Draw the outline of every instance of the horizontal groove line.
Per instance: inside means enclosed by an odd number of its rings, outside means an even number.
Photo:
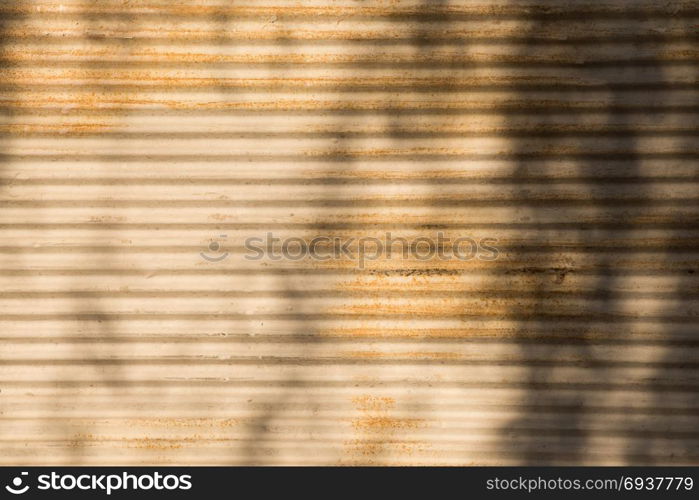
[[[678,235],[653,244],[639,241],[622,241],[617,243],[593,244],[589,240],[566,244],[556,244],[532,237],[533,244],[508,244],[498,239],[498,250],[502,252],[544,254],[554,252],[569,252],[584,253],[607,252],[613,251],[619,254],[629,254],[638,256],[664,254],[669,250],[679,252],[686,251],[693,254],[699,254],[697,243],[699,237]],[[202,245],[142,245],[111,245],[47,245],[41,246],[37,245],[28,250],[26,246],[0,246],[0,254],[9,255],[25,255],[29,253],[34,255],[47,254],[67,255],[76,253],[129,255],[134,254],[166,254],[173,255],[180,254],[199,253],[202,249]],[[235,245],[225,245],[225,251],[230,254],[242,256],[250,251],[245,246]],[[525,270],[534,274],[537,270],[536,266],[530,266]],[[358,254],[354,246],[347,251],[353,256]],[[438,245],[435,249],[449,249],[449,245]],[[0,269],[0,273],[10,271],[10,268]],[[607,270],[612,276],[616,270]],[[318,245],[318,249],[327,249],[321,245]],[[400,254],[400,250],[396,249],[393,253]],[[308,241],[310,237],[306,236],[303,240]],[[603,235],[604,239],[611,235]]]
[[[160,343],[165,344],[237,343],[254,344],[285,344],[303,346],[312,342],[324,345],[344,344],[351,343],[366,346],[367,341],[398,345],[419,343],[423,345],[436,344],[454,344],[462,346],[472,344],[505,345],[519,347],[530,346],[534,348],[542,345],[551,347],[574,346],[594,347],[599,346],[650,346],[661,347],[666,351],[670,349],[699,348],[699,340],[675,340],[668,334],[662,339],[632,338],[619,339],[612,337],[590,337],[588,331],[581,327],[580,335],[560,337],[539,334],[521,338],[516,332],[512,337],[501,336],[475,337],[467,331],[462,336],[448,335],[440,336],[425,332],[421,337],[419,329],[413,334],[369,335],[358,337],[349,333],[320,334],[312,333],[303,335],[295,334],[284,335],[260,334],[195,334],[173,337],[167,334],[159,335],[148,334],[129,336],[112,335],[106,338],[101,333],[93,337],[70,337],[60,336],[32,337],[28,336],[16,337],[0,337],[0,341],[8,345],[68,343],[80,345]]]
[[[228,418],[223,416],[211,417],[204,415],[198,417],[194,416],[176,417],[175,427],[168,429],[166,424],[160,425],[149,421],[148,417],[138,413],[128,414],[107,414],[100,412],[95,416],[63,416],[59,414],[53,415],[48,419],[58,421],[66,421],[75,425],[89,425],[120,426],[126,424],[136,427],[161,428],[166,432],[173,432],[175,437],[165,439],[177,439],[177,431],[181,430],[185,432],[189,429],[209,429],[214,432],[226,428]],[[655,408],[636,408],[628,407],[629,414],[636,416],[647,415],[656,415],[670,417],[668,421],[679,420],[684,420],[691,410],[697,410],[691,407],[678,412],[677,419],[672,418],[675,414],[668,411],[664,413]],[[579,412],[581,408],[575,407],[548,405],[531,405],[531,409],[535,409],[545,414],[543,418]],[[585,407],[585,416],[593,416],[597,414],[618,415],[623,416],[625,408],[603,407]],[[34,417],[18,416],[16,417],[0,417],[0,422],[29,424],[46,419],[48,417]],[[529,409],[529,405],[523,404],[510,406],[482,405],[477,405],[486,411],[511,410]],[[431,403],[430,412],[441,412],[459,414],[460,410],[452,410],[448,404],[442,405]],[[286,422],[307,422],[308,417],[301,413],[297,416],[285,416],[279,420]],[[320,422],[325,421],[335,424],[344,417],[324,416],[322,409],[316,418]],[[440,421],[447,422],[463,423],[463,417],[455,416],[448,416],[441,414]],[[231,417],[231,420],[237,420],[248,421],[256,418],[255,414]],[[201,404],[200,400],[185,400],[185,404]],[[255,407],[264,408],[271,405],[259,404]],[[170,420],[166,416],[163,420]]]
[[[465,409],[475,407],[488,411],[509,410],[522,408],[539,409],[543,412],[552,414],[572,412],[576,413],[581,409],[575,400],[566,401],[561,394],[546,394],[546,390],[541,394],[535,394],[535,399],[529,402],[507,403],[487,401],[480,398],[470,403],[463,403],[463,396],[456,394],[447,395],[444,400],[433,400],[430,404],[448,413],[458,414]],[[682,421],[687,414],[696,409],[696,398],[687,401],[688,407],[674,406],[647,406],[641,405],[633,406],[605,404],[592,404],[588,407],[591,412],[597,411],[623,414],[626,410],[639,414],[652,413],[673,417],[675,410]],[[100,393],[86,393],[79,387],[73,387],[69,393],[64,389],[56,398],[65,399],[82,396],[99,401],[107,400],[112,396],[121,398],[128,397],[124,392],[113,391],[108,394]],[[147,425],[148,417],[138,413],[133,416],[116,413],[112,416],[108,414],[104,416],[64,416],[56,415],[56,419],[100,421],[108,419],[136,419]],[[325,411],[331,411],[335,408],[329,408],[335,400],[346,405],[346,399],[341,395],[335,394],[329,389],[316,395],[325,407]],[[223,399],[227,404],[239,403],[249,398],[250,391],[244,389],[239,392],[234,389],[227,393],[227,398]],[[219,414],[215,417],[210,417],[188,414],[181,421],[195,420],[226,421],[229,417]],[[0,421],[30,422],[44,417],[23,415],[15,417],[0,416]],[[264,396],[251,404],[255,408],[265,408],[275,404]],[[295,401],[301,391],[290,394],[292,402],[286,403],[291,407],[295,407],[302,411],[307,411],[303,404]],[[199,398],[193,400],[199,402],[218,395],[204,392]],[[35,395],[38,399],[52,397],[53,394]],[[8,398],[21,399],[21,395],[8,394]],[[359,388],[353,390],[349,386],[350,394],[360,392]],[[514,390],[510,387],[505,388],[499,387],[494,390]],[[270,389],[279,389],[272,384]],[[472,390],[472,387],[465,387],[464,390]],[[89,388],[98,391],[100,388]],[[450,403],[453,399],[458,403]],[[174,389],[179,384],[173,384]]]
[[[413,320],[417,317],[430,320],[454,318],[465,320],[535,320],[558,321],[589,320],[589,315],[583,314],[548,313],[495,313],[490,316],[471,314],[420,314],[407,312],[406,306],[406,312],[365,314],[366,313],[310,313],[306,314],[294,313],[172,313],[157,312],[109,313],[105,312],[83,313],[48,313],[5,314],[3,320],[32,322],[64,320],[97,320],[104,322],[131,320],[149,320],[153,321],[172,320],[304,320],[308,321],[327,320],[357,320]],[[596,320],[617,324],[632,323],[636,321],[661,321],[667,324],[697,324],[697,317],[689,316],[650,315],[637,318],[622,314],[606,313],[599,313],[595,316]]]
[[[7,387],[13,386],[33,388],[46,387],[50,388],[59,387],[164,387],[179,386],[183,387],[204,386],[219,388],[223,386],[250,387],[269,387],[300,388],[319,387],[338,388],[347,387],[351,388],[364,387],[374,388],[393,387],[404,389],[408,387],[441,387],[485,389],[500,389],[521,388],[525,390],[576,390],[581,391],[618,390],[641,393],[660,390],[669,393],[674,392],[696,394],[699,389],[699,384],[668,384],[652,380],[642,383],[616,383],[612,382],[598,383],[563,382],[489,382],[485,381],[471,382],[452,380],[427,380],[413,379],[387,380],[375,379],[371,380],[351,379],[337,381],[333,380],[290,380],[286,379],[264,380],[225,378],[177,378],[129,380],[94,378],[84,381],[74,380],[19,380],[7,379],[2,382]]]
[[[639,67],[665,68],[675,66],[686,66],[699,63],[699,53],[674,57],[636,57],[613,59],[608,58],[600,59],[577,60],[573,57],[567,60],[545,59],[534,59],[523,56],[518,60],[493,57],[493,60],[471,60],[464,58],[451,61],[442,59],[411,61],[394,60],[378,61],[368,56],[365,60],[353,61],[343,61],[336,57],[326,61],[300,60],[290,55],[287,61],[277,58],[271,58],[260,55],[257,60],[243,61],[197,61],[185,56],[180,60],[171,58],[166,61],[155,60],[149,61],[132,60],[77,59],[71,60],[22,58],[5,54],[0,56],[0,66],[16,68],[77,68],[81,69],[105,67],[110,69],[143,67],[154,70],[176,66],[183,66],[190,69],[233,67],[252,68],[258,67],[286,69],[295,67],[312,68],[368,68],[405,69],[409,68],[434,69],[476,68],[480,69],[513,67],[578,69],[585,68],[616,68]],[[524,42],[522,48],[527,48]],[[146,82],[152,79],[144,78]]]
[[[645,104],[639,105],[624,105],[612,103],[585,103],[577,106],[575,102],[545,103],[538,103],[533,99],[529,101],[522,99],[518,102],[459,107],[448,101],[425,104],[412,104],[408,106],[386,103],[387,99],[371,101],[329,101],[310,107],[303,107],[299,104],[309,105],[306,101],[289,100],[284,102],[266,101],[259,103],[222,101],[215,103],[194,102],[144,101],[134,100],[132,107],[120,107],[106,99],[100,107],[103,111],[97,111],[94,107],[79,105],[80,99],[66,100],[63,104],[70,107],[72,112],[94,112],[98,115],[106,110],[110,113],[118,113],[128,116],[137,111],[147,115],[152,111],[156,115],[160,115],[162,110],[148,106],[166,107],[170,110],[185,111],[195,115],[204,110],[208,114],[258,114],[266,112],[278,113],[319,114],[324,113],[358,114],[435,115],[467,115],[478,113],[533,115],[550,112],[557,113],[565,112],[578,114],[619,113],[695,113],[699,112],[699,105],[690,104],[682,105]],[[46,101],[46,106],[29,107],[25,100],[11,101],[0,101],[0,110],[9,113],[25,112],[35,110],[44,113],[58,113],[61,108],[47,105],[54,103],[50,100]]]
[[[453,44],[463,46],[464,42],[475,43],[510,44],[520,42],[528,46],[551,45],[553,34],[522,31],[522,35],[503,34],[499,35],[489,35],[474,33],[455,34],[437,30],[423,30],[413,33],[398,33],[388,37],[385,32],[368,31],[369,35],[358,32],[337,31],[283,32],[273,35],[242,31],[232,35],[225,36],[213,31],[193,34],[178,33],[173,36],[148,36],[142,35],[136,36],[130,32],[119,33],[114,31],[87,31],[79,34],[46,32],[39,35],[35,31],[21,32],[4,29],[0,21],[0,32],[4,32],[6,43],[11,44],[13,40],[43,42],[54,40],[62,42],[83,42],[87,37],[102,42],[122,42],[157,44],[166,43],[177,46],[232,42],[243,42],[247,45],[276,46],[282,42],[295,41],[307,44],[324,45],[342,42],[363,45],[393,46],[419,43],[422,46]],[[641,33],[620,33],[613,35],[583,35],[567,34],[565,38],[555,37],[555,43],[568,45],[583,44],[597,45],[601,43],[617,43],[670,42],[693,41],[699,39],[699,35],[688,26],[685,33],[676,33],[649,32]]]
[[[273,424],[286,427],[276,432],[266,429],[263,437],[243,437],[234,435],[230,437],[196,436],[175,434],[171,437],[131,437],[121,436],[119,432],[112,432],[113,437],[101,437],[92,435],[88,438],[72,437],[59,439],[13,438],[0,438],[0,444],[9,447],[13,446],[30,447],[44,446],[54,450],[59,447],[65,447],[73,449],[77,446],[90,447],[109,447],[110,451],[123,447],[127,449],[139,449],[143,448],[161,450],[173,448],[204,447],[225,444],[232,446],[238,446],[243,442],[255,443],[255,453],[260,453],[260,448],[264,448],[266,441],[274,450],[282,443],[293,443],[314,444],[319,447],[326,446],[333,449],[338,446],[347,446],[346,441],[355,437],[356,433],[349,430],[344,433],[338,431],[341,437],[330,437],[318,439],[324,427],[335,429],[343,422],[339,418],[334,420],[334,425],[323,426],[314,418],[314,439],[310,440],[303,437],[289,438],[283,432],[305,432],[308,426],[300,424],[288,430],[289,424]],[[695,440],[699,445],[699,433],[688,431],[660,429],[656,430],[608,429],[589,428],[582,426],[574,428],[556,427],[516,426],[512,424],[508,426],[508,448],[512,449],[512,442],[518,438],[526,437],[534,441],[533,433],[539,433],[551,439],[558,437],[586,440],[591,433],[598,437],[617,438],[624,438],[631,441],[636,440],[661,439],[669,441],[686,440],[685,447]],[[409,447],[413,445],[418,448],[427,446],[424,439],[448,435],[452,436],[460,429],[444,429],[437,431],[411,432],[413,438],[380,438],[367,438],[351,445],[361,454],[369,454],[364,450],[379,446],[389,448],[393,446]],[[452,450],[451,445],[458,443],[458,439],[452,438],[446,447],[439,446],[440,441],[430,441],[429,448],[430,454]],[[465,428],[471,436],[478,435],[479,429]],[[699,452],[695,456],[688,453],[680,456],[699,459]],[[369,427],[363,431],[376,433],[375,429]],[[550,451],[553,455],[560,456],[560,452]],[[654,454],[655,459],[664,455]],[[675,451],[672,458],[678,458]],[[482,427],[492,433],[492,429]],[[246,430],[239,433],[247,435]],[[543,448],[545,444],[538,443]]]
[[[184,109],[155,107],[151,108],[122,108],[110,107],[102,110],[92,107],[34,107],[23,104],[19,106],[8,106],[0,101],[0,111],[10,116],[15,116],[21,113],[30,116],[42,116],[53,115],[66,117],[77,116],[97,116],[102,117],[106,114],[111,115],[133,117],[143,116],[156,117],[198,117],[221,116],[278,116],[286,119],[287,117],[326,116],[330,113],[334,116],[387,116],[396,117],[431,116],[469,116],[475,114],[490,116],[516,115],[521,116],[532,115],[539,119],[543,116],[556,115],[573,112],[577,115],[613,114],[618,117],[642,114],[648,116],[664,113],[668,113],[696,115],[699,111],[699,106],[690,106],[620,107],[616,105],[601,105],[595,108],[585,107],[573,108],[566,106],[532,108],[528,110],[516,107],[455,109],[451,108],[427,108],[423,109],[382,107],[371,109],[328,108],[310,109],[282,109],[262,108],[240,109],[200,109],[192,108]]]
[[[418,207],[484,207],[573,206],[617,207],[621,206],[628,207],[641,206],[645,208],[660,207],[678,207],[699,206],[699,195],[695,198],[661,198],[639,195],[639,197],[624,197],[602,196],[576,199],[560,197],[556,199],[513,197],[501,199],[488,199],[466,198],[459,200],[422,198],[398,200],[350,200],[333,199],[319,200],[156,200],[25,200],[0,200],[0,208],[22,208],[33,209],[56,208],[157,208],[161,207],[178,208],[221,208],[228,207],[289,208],[310,207],[326,208],[379,207],[407,208]]]
[[[357,21],[401,22],[430,23],[479,20],[573,21],[578,22],[581,18],[599,20],[666,20],[699,15],[699,9],[680,4],[677,9],[647,6],[620,6],[613,8],[573,5],[565,9],[552,6],[513,5],[484,8],[480,6],[470,7],[430,5],[417,7],[341,6],[295,6],[274,6],[264,7],[232,6],[227,8],[218,6],[200,6],[196,8],[170,8],[127,6],[121,9],[85,5],[80,9],[67,9],[47,8],[37,11],[27,7],[15,8],[8,6],[0,7],[0,12],[5,20],[46,19],[50,20],[77,19],[86,21],[131,20],[134,16],[151,21],[174,19],[180,20],[209,22],[213,19],[228,22],[239,20],[254,20],[267,21],[271,16],[276,20],[314,19],[323,22],[335,20],[346,22]]]
[[[78,187],[91,186],[136,185],[204,185],[275,186],[374,185],[399,185],[403,184],[416,185],[502,185],[532,183],[548,185],[568,184],[583,184],[587,187],[608,185],[612,186],[646,184],[659,185],[692,182],[699,182],[699,173],[691,173],[684,176],[655,176],[632,173],[626,176],[621,176],[622,170],[618,165],[615,171],[611,173],[603,172],[594,177],[584,177],[577,173],[560,177],[519,173],[510,175],[482,174],[478,177],[470,178],[459,177],[458,172],[449,173],[442,171],[433,173],[427,172],[415,172],[415,176],[401,178],[401,173],[397,172],[393,175],[384,171],[376,174],[384,177],[340,177],[320,172],[314,176],[305,177],[301,171],[297,177],[265,177],[263,173],[258,177],[195,177],[190,169],[185,177],[115,177],[101,176],[97,178],[85,177],[80,171],[63,177],[34,177],[30,178],[6,177],[0,171],[0,185],[24,186],[29,185],[74,186]]]
[[[122,366],[160,366],[192,363],[197,366],[226,365],[278,365],[311,366],[364,365],[394,366],[429,365],[452,366],[499,366],[601,368],[624,367],[679,369],[695,371],[699,369],[699,362],[660,362],[596,360],[571,360],[567,359],[555,360],[494,358],[490,360],[410,358],[372,359],[345,357],[311,357],[255,356],[226,359],[216,359],[203,356],[191,356],[179,358],[154,357],[146,359],[132,358],[84,358],[64,359],[46,358],[42,359],[30,358],[23,359],[19,358],[13,359],[3,358],[0,362],[0,366],[107,366],[111,365]]]
[[[101,92],[138,91],[185,91],[198,92],[204,89],[211,88],[222,94],[228,91],[244,91],[266,93],[273,91],[297,91],[301,89],[319,94],[363,92],[388,92],[403,91],[433,93],[440,92],[496,90],[523,91],[547,91],[596,92],[603,91],[616,92],[649,90],[670,92],[697,89],[697,83],[668,82],[664,83],[590,83],[578,84],[562,82],[542,83],[503,83],[493,82],[488,84],[460,82],[445,84],[415,83],[337,84],[317,83],[310,80],[306,83],[267,83],[261,82],[257,85],[229,83],[212,83],[208,85],[166,84],[110,83],[88,83],[80,80],[73,84],[63,83],[16,83],[0,80],[0,89],[10,94],[31,91],[35,92],[50,91],[97,91]]]
[[[266,154],[262,155],[248,154],[183,154],[171,155],[159,153],[153,154],[132,154],[126,155],[91,153],[59,154],[0,154],[0,161],[8,162],[25,161],[44,161],[83,162],[87,161],[112,162],[200,162],[251,161],[266,162],[345,162],[349,160],[356,160],[380,162],[410,159],[423,161],[460,159],[469,160],[517,160],[558,158],[556,159],[607,160],[629,159],[637,162],[643,159],[699,159],[699,149],[673,152],[657,153],[633,151],[611,152],[564,152],[548,151],[492,154],[488,153],[434,152],[425,152],[405,150],[380,151],[376,152],[369,149],[353,151],[326,151],[295,154]]]
[[[463,130],[444,131],[396,130],[366,131],[324,130],[305,132],[244,132],[240,131],[222,132],[153,132],[145,130],[137,132],[118,132],[106,130],[102,131],[97,127],[93,130],[89,129],[89,124],[81,131],[79,123],[76,129],[71,129],[71,124],[67,124],[63,130],[60,125],[56,126],[57,130],[49,131],[31,130],[42,125],[24,125],[18,123],[10,125],[10,131],[0,124],[0,138],[59,138],[64,139],[85,138],[134,139],[241,139],[245,138],[257,140],[285,138],[292,139],[340,138],[344,139],[361,138],[390,138],[394,139],[407,138],[516,137],[532,137],[536,138],[557,137],[620,137],[624,138],[647,137],[692,137],[699,136],[699,128],[641,128],[635,129],[629,125],[614,127],[589,127],[569,128],[564,125],[553,125],[549,127],[523,127],[519,129],[496,129],[483,131]]]
[[[322,269],[306,268],[300,271],[296,270],[272,269],[265,268],[257,269],[200,269],[196,268],[172,269],[158,268],[155,272],[152,268],[116,269],[112,267],[106,269],[1,269],[0,276],[146,276],[153,274],[161,277],[174,276],[295,276],[339,274],[340,275],[398,276],[396,277],[459,275],[494,277],[516,276],[530,276],[534,274],[553,277],[564,271],[556,268],[527,269],[503,268],[465,270],[440,269],[434,270],[427,268],[423,270],[406,269],[374,271],[370,272],[358,269],[336,268]],[[625,269],[618,262],[612,272],[604,262],[600,262],[597,269],[578,269],[566,271],[581,276],[636,277],[667,277],[691,275],[697,273],[697,267],[685,269]]]
[[[416,229],[420,230],[463,229],[570,229],[570,222],[476,223],[467,224],[445,223],[381,223],[377,222],[355,223],[326,223],[322,222],[310,223],[235,223],[215,222],[193,223],[142,223],[82,222],[72,223],[63,222],[59,223],[0,223],[0,230],[17,229],[47,230],[56,229],[89,229],[102,230],[137,229],[156,230],[160,229],[199,230],[207,229],[212,230],[226,229],[235,230],[302,229],[332,230],[349,229]],[[576,221],[575,226],[579,229],[622,229],[632,230],[641,227],[645,229],[663,229],[694,230],[699,229],[699,220],[686,220],[681,220],[662,222],[607,222],[603,221],[591,222]]]
[[[693,24],[699,15],[699,11],[693,10],[679,17],[669,12],[624,15],[591,17],[603,23],[595,32],[585,20],[573,16],[557,15],[547,19],[534,16],[501,17],[477,16],[473,18],[444,16],[440,19],[417,20],[407,24],[408,19],[399,19],[335,16],[324,19],[305,19],[288,23],[272,23],[269,18],[241,19],[233,18],[225,23],[218,23],[209,18],[181,20],[160,15],[162,22],[158,27],[147,26],[142,23],[123,23],[121,19],[104,19],[99,15],[82,18],[76,14],[43,16],[32,15],[20,16],[6,16],[0,19],[0,29],[12,38],[34,38],[46,40],[55,32],[59,36],[88,38],[92,40],[101,40],[105,38],[120,38],[130,40],[166,40],[170,42],[210,40],[353,40],[358,39],[397,40],[411,40],[416,44],[423,40],[457,39],[462,40],[500,39],[504,38],[525,40],[546,37],[555,41],[576,39],[576,34],[581,38],[592,38],[595,34],[615,41],[625,37],[696,37]],[[533,23],[524,26],[513,21]],[[572,35],[565,38],[564,33]]]
[[[631,290],[610,290],[606,289],[594,290],[498,290],[481,289],[477,290],[429,290],[421,289],[399,290],[383,289],[378,286],[373,286],[369,289],[355,290],[337,290],[329,289],[309,291],[297,291],[282,289],[275,291],[251,291],[219,290],[215,292],[207,291],[168,291],[164,290],[154,291],[49,291],[43,292],[21,291],[0,291],[0,299],[33,299],[82,298],[108,298],[112,297],[135,298],[151,298],[155,297],[168,298],[217,298],[228,297],[251,298],[280,297],[289,299],[296,298],[324,298],[369,297],[373,298],[394,297],[446,297],[528,298],[547,299],[578,297],[582,298],[619,299],[630,297],[637,298],[653,298],[676,299],[683,297],[691,298],[699,295],[699,290],[684,290],[680,292],[647,292]]]

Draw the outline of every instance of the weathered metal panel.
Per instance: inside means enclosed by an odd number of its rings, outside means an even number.
[[[11,464],[665,464],[699,463],[699,301],[698,37],[699,1],[627,0],[430,1],[426,0],[205,0],[8,0],[0,3],[0,205],[0,463]],[[495,238],[496,260],[384,255],[360,265],[353,257],[248,260],[245,241],[269,233],[278,238],[407,238]]]

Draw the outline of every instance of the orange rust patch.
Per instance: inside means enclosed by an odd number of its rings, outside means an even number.
[[[139,419],[129,420],[129,425],[135,425],[161,427],[176,428],[200,428],[204,427],[215,428],[226,428],[235,426],[239,424],[239,420],[230,418],[226,419],[212,418],[150,418],[148,419]]]
[[[70,441],[70,446],[76,448],[89,445],[93,445],[98,443],[105,444],[117,441],[127,448],[133,448],[157,450],[180,449],[187,445],[191,445],[203,439],[200,435],[194,435],[185,437],[169,438],[153,438],[149,437],[123,438],[115,438],[107,436],[99,436],[92,434],[75,434]]]
[[[417,428],[422,425],[423,421],[420,419],[396,418],[377,416],[375,417],[368,417],[357,419],[352,422],[352,427],[355,429],[383,430],[412,429]]]
[[[395,407],[395,399],[390,397],[380,397],[369,395],[353,397],[352,401],[360,415],[351,421],[350,425],[357,434],[355,439],[344,441],[347,456],[343,463],[368,464],[378,464],[385,463],[384,455],[393,456],[398,455],[409,456],[417,452],[426,450],[429,446],[424,441],[401,437],[400,433],[424,427],[425,423],[423,419],[413,418],[402,418],[391,416],[391,412]]]
[[[192,444],[198,441],[199,437],[188,437],[184,438],[179,438],[175,439],[167,438],[140,438],[128,441],[128,447],[137,448],[157,450],[179,449],[188,444]]]
[[[361,411],[368,411],[387,410],[393,408],[395,405],[395,399],[390,397],[379,397],[367,395],[352,397],[352,401],[356,408]]]
[[[24,134],[59,134],[82,135],[92,134],[109,130],[115,127],[104,123],[60,123],[58,124],[18,124],[0,125],[0,133],[21,135]]]
[[[433,360],[446,359],[456,359],[460,356],[457,353],[447,352],[390,352],[368,351],[352,351],[341,354],[350,358],[367,359],[400,359],[404,358],[413,359],[429,359]]]
[[[390,276],[380,273],[375,270],[369,270],[369,276],[361,276],[349,281],[341,282],[335,287],[339,290],[367,294],[375,293],[379,294],[384,292],[403,291],[409,287],[411,292],[428,291],[453,291],[457,285],[458,276],[454,273],[440,274],[439,270],[429,269],[427,270],[417,270],[413,273],[407,272],[402,275]]]
[[[332,178],[353,179],[376,180],[422,180],[445,179],[491,179],[494,177],[492,173],[485,173],[481,171],[458,170],[458,169],[449,170],[445,169],[439,170],[397,170],[393,171],[383,170],[368,170],[347,169],[343,170],[325,170],[321,172],[314,170],[303,170],[302,175],[309,178]]]
[[[511,338],[523,335],[516,327],[495,329],[495,328],[462,329],[458,328],[411,329],[383,328],[370,328],[346,328],[324,329],[316,332],[317,335],[323,337],[383,338],[393,338],[397,337],[412,338],[471,338],[475,337],[482,338]]]

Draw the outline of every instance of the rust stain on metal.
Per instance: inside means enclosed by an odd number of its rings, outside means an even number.
[[[126,423],[136,426],[162,427],[169,428],[228,428],[240,425],[240,419],[226,418],[174,418],[154,417],[146,419],[131,419]]]
[[[340,462],[347,464],[361,463],[375,465],[385,463],[385,454],[398,454],[404,456],[410,456],[428,449],[429,445],[423,440],[410,438],[410,432],[425,427],[427,423],[422,419],[397,417],[390,415],[397,405],[394,398],[369,395],[364,395],[353,398],[353,402],[360,416],[351,420],[351,425],[358,437],[345,442],[345,458]]]
[[[229,464],[398,464],[629,465],[696,464],[696,376],[699,213],[697,206],[697,1],[590,1],[256,0],[236,2],[221,0],[8,0],[0,4],[0,137],[0,399],[4,464],[138,464],[143,462]],[[497,261],[384,257],[358,265],[359,246],[337,259],[244,259],[245,240],[269,232],[281,237],[382,237],[387,231],[408,239],[472,236],[497,238]],[[226,258],[213,262],[201,256],[214,249]]]
[[[79,123],[72,122],[68,123],[44,124],[20,124],[22,123],[4,125],[0,125],[0,134],[10,134],[18,136],[24,136],[38,134],[48,135],[50,134],[80,136],[97,135],[116,129],[115,125],[102,122],[85,122]]]
[[[448,352],[425,352],[421,351],[415,352],[391,352],[369,351],[348,351],[340,355],[355,359],[383,359],[387,360],[394,359],[413,359],[436,360],[450,360],[459,359],[460,357],[459,353]]]
[[[397,401],[393,397],[368,395],[364,395],[352,397],[352,401],[356,408],[361,411],[384,411],[394,409]]]

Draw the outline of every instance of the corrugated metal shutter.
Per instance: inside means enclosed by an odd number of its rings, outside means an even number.
[[[2,111],[1,124],[0,414],[3,463],[110,464],[134,463],[233,464],[612,464],[693,463],[699,462],[698,280],[697,45],[698,1],[603,0],[529,1],[177,0],[6,0],[0,6]],[[433,237],[439,230],[452,237],[497,238],[498,260],[442,261],[390,258],[372,261],[361,271],[352,260],[245,261],[243,243],[249,237],[377,236],[389,231],[397,238]],[[214,238],[230,256],[216,263],[200,257]]]

